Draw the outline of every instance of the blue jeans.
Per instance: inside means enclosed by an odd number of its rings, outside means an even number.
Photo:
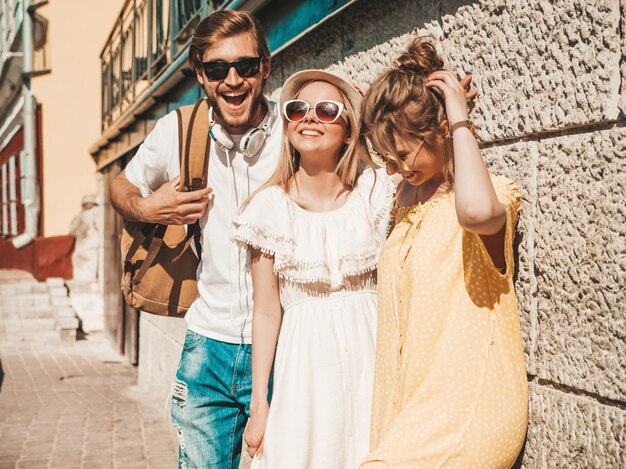
[[[242,451],[242,435],[250,413],[250,402],[252,382],[251,345],[225,343],[211,339],[191,331],[187,331],[172,396],[172,419],[179,436],[179,468],[194,469],[237,469]]]

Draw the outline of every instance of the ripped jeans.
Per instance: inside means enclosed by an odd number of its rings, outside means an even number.
[[[188,469],[237,469],[242,451],[242,435],[248,419],[252,384],[251,344],[232,344],[214,340],[191,331],[187,332],[173,391],[171,409],[173,422],[179,434],[179,468]]]

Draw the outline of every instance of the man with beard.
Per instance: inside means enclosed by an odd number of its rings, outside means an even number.
[[[270,72],[270,55],[266,37],[253,17],[247,12],[226,10],[213,13],[198,24],[189,51],[189,60],[208,99],[212,138],[208,172],[208,188],[184,194],[176,191],[180,173],[177,116],[172,112],[160,119],[124,171],[111,184],[112,204],[126,219],[161,224],[190,224],[200,219],[203,247],[198,285],[199,295],[186,314],[188,329],[172,393],[172,418],[180,437],[179,463],[180,467],[230,468],[238,466],[241,450],[242,434],[250,412],[251,374],[251,339],[252,285],[245,252],[229,241],[229,226],[241,203],[270,177],[277,165],[281,136],[281,128],[277,108],[263,97],[264,83]]]

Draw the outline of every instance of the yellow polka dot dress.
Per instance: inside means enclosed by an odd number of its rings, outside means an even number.
[[[396,225],[383,249],[378,272],[378,327],[370,452],[361,469],[396,468],[507,468],[513,465],[523,444],[527,426],[527,382],[517,304],[512,279],[514,268],[513,244],[516,221],[521,205],[519,192],[512,181],[499,176],[491,176],[498,198],[508,208],[505,244],[506,272],[502,273],[494,266],[479,236],[461,229],[456,216],[453,192],[416,206],[396,208]]]

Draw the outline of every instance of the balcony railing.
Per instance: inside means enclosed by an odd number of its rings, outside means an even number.
[[[118,18],[101,55],[102,91],[102,127],[103,131],[116,121],[159,76],[172,61],[188,46],[193,30],[201,18],[213,11],[217,2],[210,0],[127,0]]]
[[[0,47],[5,50],[9,50],[14,41],[16,32],[21,24],[23,17],[23,13],[22,0],[0,0],[0,31],[2,36],[0,39]]]

